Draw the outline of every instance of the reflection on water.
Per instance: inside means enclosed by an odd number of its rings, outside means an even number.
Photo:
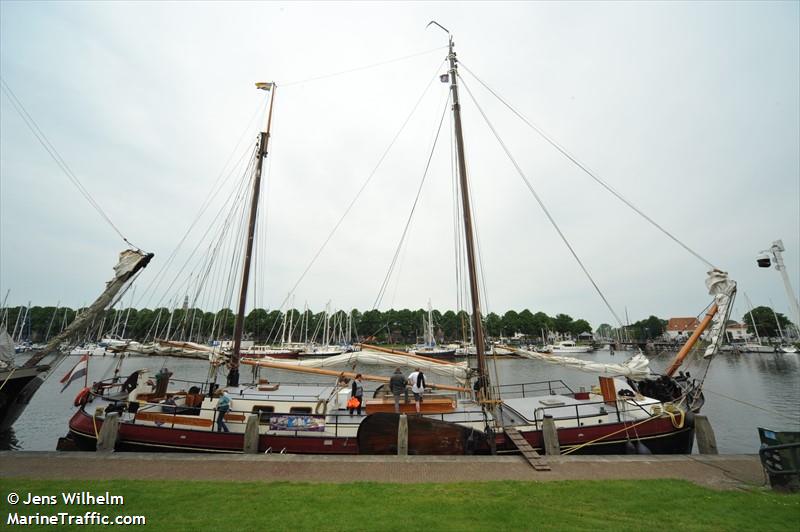
[[[757,426],[782,431],[800,431],[800,354],[735,354],[731,353],[718,356],[709,363],[698,354],[689,356],[683,367],[693,378],[704,381],[706,402],[702,413],[711,421],[721,453],[756,453],[759,446]],[[74,412],[73,400],[81,386],[76,382],[62,394],[58,380],[75,362],[77,358],[66,361],[51,379],[44,383],[21,418],[17,422],[12,433],[0,436],[0,449],[54,450],[58,439],[66,434],[68,419]],[[490,363],[492,380],[505,384],[561,379],[575,391],[582,386],[588,388],[597,383],[597,375],[526,359],[504,358]],[[126,375],[136,369],[147,367],[154,373],[165,365],[180,379],[202,381],[207,378],[208,364],[202,361],[158,358],[131,357],[124,360],[122,374]],[[92,357],[89,366],[89,383],[112,377],[117,357]],[[328,382],[319,376],[263,369],[261,376],[276,382]],[[613,356],[606,350],[577,356],[591,361],[620,363],[632,356],[632,352],[617,352]],[[652,371],[662,371],[674,357],[674,352],[649,356]],[[381,369],[371,366],[368,373],[389,376],[394,368]],[[250,372],[243,368],[242,379],[250,382]],[[368,383],[367,387],[370,391],[375,386]]]
[[[22,450],[17,439],[13,428],[1,433],[0,434],[0,450]]]

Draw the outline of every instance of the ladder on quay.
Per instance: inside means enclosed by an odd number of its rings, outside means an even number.
[[[537,471],[550,471],[551,467],[546,462],[542,456],[537,453],[519,432],[515,427],[505,427],[505,433],[514,444],[531,466]]]

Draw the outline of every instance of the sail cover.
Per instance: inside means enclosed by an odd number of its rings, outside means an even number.
[[[708,276],[705,282],[710,294],[714,297],[714,301],[718,307],[718,311],[714,316],[708,334],[710,342],[704,353],[705,358],[711,357],[716,353],[724,339],[727,323],[730,313],[732,303],[736,292],[736,282],[728,278],[727,272],[714,269],[708,272]]]
[[[515,349],[515,353],[523,357],[531,359],[540,360],[549,363],[588,372],[615,375],[625,376],[638,379],[646,377],[650,375],[649,360],[640,352],[621,364],[611,364],[596,362],[570,357],[556,356],[527,350]]]

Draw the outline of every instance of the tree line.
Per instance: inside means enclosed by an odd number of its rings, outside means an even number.
[[[233,334],[235,315],[231,308],[210,312],[194,308],[171,310],[167,308],[145,309],[131,309],[107,310],[101,317],[96,318],[86,335],[87,340],[97,339],[101,336],[117,335],[139,341],[150,341],[155,337],[206,342],[210,339],[230,339]],[[338,311],[328,316],[329,334],[334,341],[350,332],[350,340],[398,343],[414,343],[424,335],[423,318],[427,319],[427,311],[423,309],[379,310],[360,311],[355,309],[349,312]],[[534,313],[526,309],[519,312],[511,310],[502,314],[490,313],[484,317],[484,327],[488,335],[495,338],[506,337],[522,334],[534,339],[550,333],[576,337],[582,333],[592,333],[592,328],[588,321],[561,314],[550,316],[543,312]],[[244,337],[259,342],[272,342],[287,336],[291,324],[293,341],[302,341],[315,335],[317,343],[322,340],[325,317],[325,312],[305,312],[295,309],[285,312],[255,308],[246,315],[244,325]],[[15,337],[35,343],[43,342],[55,336],[75,319],[75,315],[86,310],[78,309],[34,306],[27,310],[24,306],[5,309],[1,317],[9,334],[16,332]],[[436,341],[470,341],[470,318],[466,312],[432,310]]]
[[[231,309],[209,312],[193,308],[172,310],[164,307],[153,309],[110,309],[97,319],[85,337],[89,340],[113,334],[139,341],[149,341],[155,337],[205,342],[211,339],[230,339],[233,334],[235,315]],[[350,340],[398,343],[414,343],[424,335],[422,320],[428,316],[425,309],[377,310],[361,311],[353,309],[350,313],[338,311],[328,317],[330,335],[334,341],[350,331]],[[484,317],[484,328],[491,338],[510,337],[520,333],[535,342],[546,340],[554,333],[562,337],[570,336],[575,338],[582,333],[592,333],[592,328],[588,321],[560,313],[553,316],[525,309],[519,312],[511,310],[502,314],[490,313]],[[78,309],[34,306],[26,313],[26,307],[6,308],[0,316],[9,334],[16,332],[15,337],[37,343],[52,338],[75,319],[76,314],[86,309]],[[244,325],[244,338],[265,343],[281,339],[284,320],[284,312],[256,308],[247,313]],[[667,329],[667,321],[653,315],[628,325],[621,330],[605,323],[597,327],[596,334],[603,338],[618,338],[645,341],[660,338]],[[470,341],[470,320],[467,312],[432,310],[437,341]],[[762,337],[779,337],[779,328],[785,335],[791,323],[782,313],[773,313],[772,308],[761,306],[741,318],[751,335],[756,332],[753,323]],[[316,341],[321,342],[325,316],[323,312],[308,313],[295,309],[286,313],[286,329],[293,328],[291,340],[302,341],[316,335]],[[288,337],[288,330],[282,335]]]

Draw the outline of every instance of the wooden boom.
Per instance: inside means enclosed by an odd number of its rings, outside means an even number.
[[[359,344],[363,349],[367,349],[382,352],[401,355],[411,358],[419,359],[427,362],[439,364],[450,364],[450,362],[441,360],[412,353],[379,346],[371,344]]]
[[[718,311],[718,307],[715,302],[709,310],[702,321],[687,341],[680,350],[671,364],[666,371],[666,375],[671,376],[676,372],[689,352],[695,344],[701,335],[706,329],[717,312]]]

